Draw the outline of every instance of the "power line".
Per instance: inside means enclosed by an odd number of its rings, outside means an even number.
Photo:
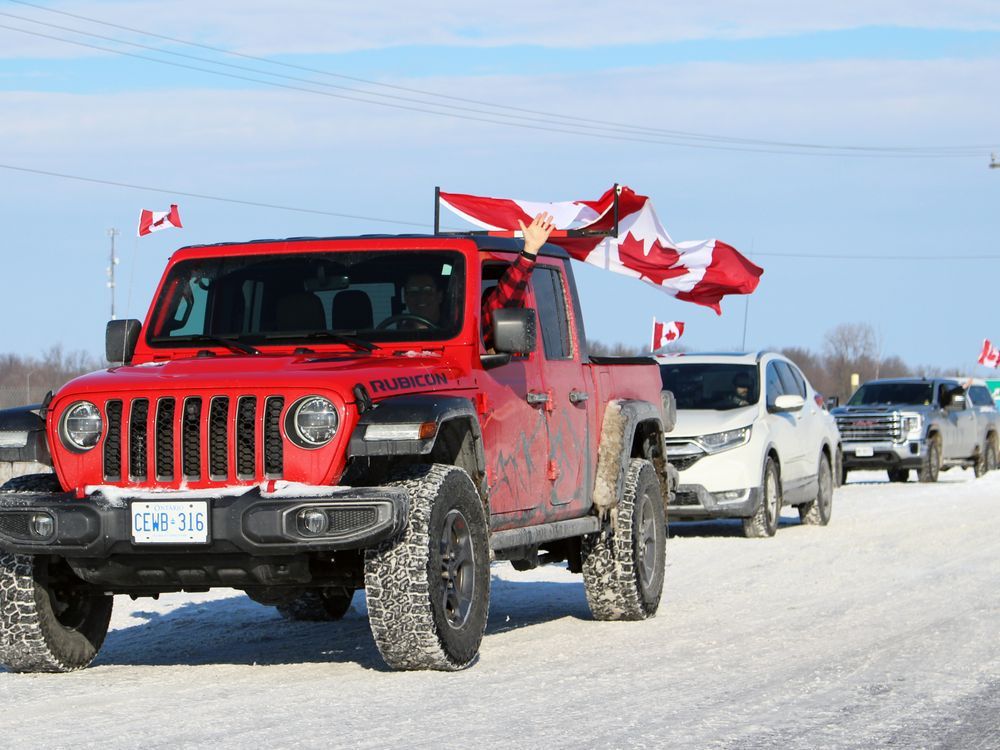
[[[861,146],[840,146],[728,137],[646,127],[514,107],[444,95],[351,77],[236,52],[49,8],[21,0],[10,0],[18,4],[94,23],[267,64],[306,71],[381,87],[514,112],[528,113],[541,116],[526,119],[561,128],[533,126],[522,122],[524,116],[437,103],[368,91],[216,61],[5,13],[0,15],[60,30],[205,63],[288,80],[347,91],[362,97],[378,97],[420,105],[416,108],[381,101],[325,92],[180,64],[4,25],[0,27],[64,43],[251,82],[368,103],[478,121],[483,118],[463,116],[446,110],[453,109],[496,117],[520,119],[499,124],[572,134],[656,144],[753,152],[810,155],[940,158],[969,155],[984,150],[986,146],[885,147]],[[660,136],[656,139],[617,137],[581,129],[629,134]],[[553,118],[570,121],[553,123]],[[566,130],[566,124],[578,130]],[[430,110],[421,107],[435,107]]]

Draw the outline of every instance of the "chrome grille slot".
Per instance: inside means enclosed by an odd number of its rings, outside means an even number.
[[[118,400],[106,402],[105,409],[108,422],[107,433],[104,443],[103,467],[104,479],[108,481],[119,481],[121,477],[121,434],[122,402]]]
[[[157,481],[170,481],[174,479],[175,471],[174,472],[175,401],[172,397],[159,400],[157,407],[155,431],[155,443],[156,459],[155,469]]]
[[[236,420],[236,455],[237,475],[238,479],[250,479],[256,476],[256,464],[255,460],[257,439],[256,434],[256,417],[257,401],[256,397],[241,397],[238,401]]]
[[[228,478],[228,452],[229,448],[228,427],[229,397],[216,396],[210,400],[208,437],[209,467],[209,476],[212,481],[223,481]]]
[[[129,476],[134,481],[144,481],[147,477],[148,461],[147,428],[149,399],[135,399],[131,404],[129,420],[129,440],[128,444],[129,466]]]

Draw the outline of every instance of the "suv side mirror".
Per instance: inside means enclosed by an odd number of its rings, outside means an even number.
[[[106,329],[106,358],[108,362],[126,364],[131,362],[141,329],[141,321],[133,319],[109,320]]]
[[[783,394],[775,398],[773,409],[774,412],[792,412],[801,410],[805,403],[804,399],[799,395],[791,394]]]
[[[493,323],[494,349],[497,353],[518,354],[525,354],[534,350],[536,343],[536,321],[535,310],[530,308],[501,308],[493,311]]]

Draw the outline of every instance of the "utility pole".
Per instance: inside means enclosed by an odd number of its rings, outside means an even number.
[[[110,290],[111,300],[110,316],[112,320],[116,320],[115,305],[115,268],[119,261],[115,254],[115,238],[121,233],[115,228],[108,228],[107,233],[110,238],[110,264],[107,269],[108,279],[107,285]]]

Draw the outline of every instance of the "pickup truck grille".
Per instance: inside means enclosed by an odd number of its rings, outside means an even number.
[[[901,442],[903,435],[900,415],[896,412],[875,412],[871,413],[855,412],[855,413],[836,415],[836,421],[844,442]]]
[[[284,405],[283,396],[245,396],[212,395],[153,399],[109,400],[105,405],[107,428],[103,449],[104,481],[138,484],[187,481],[233,482],[281,478],[283,474],[283,445],[280,430],[280,418]]]

